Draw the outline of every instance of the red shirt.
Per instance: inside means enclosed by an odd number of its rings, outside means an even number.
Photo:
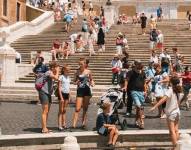
[[[182,83],[185,84],[190,84],[191,82],[191,72],[190,72],[186,74],[184,73],[180,76],[182,76]]]
[[[54,48],[59,49],[60,48],[60,44],[58,42],[54,42],[53,45]]]

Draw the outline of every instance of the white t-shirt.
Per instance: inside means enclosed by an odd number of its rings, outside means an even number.
[[[180,112],[178,104],[178,100],[176,94],[174,93],[172,88],[170,87],[167,91],[166,89],[165,96],[169,97],[168,98],[166,102],[165,112],[167,116],[172,115],[177,113],[181,113]]]
[[[165,93],[168,88],[166,87],[168,87],[168,83],[160,83],[158,82],[165,79],[163,78],[165,78],[169,75],[165,72],[159,75],[157,75],[154,77],[155,83],[156,81],[155,92],[155,96],[158,97],[163,97]]]
[[[163,57],[167,57],[169,60],[170,62],[171,60],[171,56],[168,54],[161,53],[159,57],[161,61]]]
[[[160,43],[164,43],[164,37],[162,33],[161,32],[158,36],[158,42]]]
[[[79,34],[73,33],[75,34],[70,35],[71,42],[74,42],[76,39],[78,35]]]
[[[157,64],[159,63],[158,58],[157,56],[153,56],[155,57],[151,56],[150,58],[150,62],[154,62],[152,63]]]
[[[61,89],[62,93],[69,93],[70,91],[70,84],[71,80],[69,76],[61,75],[60,74],[59,81],[61,81]]]

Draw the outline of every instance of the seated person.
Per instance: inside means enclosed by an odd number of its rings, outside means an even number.
[[[53,41],[52,50],[51,49],[52,56],[52,60],[57,60],[58,56],[57,54],[60,52],[61,52],[61,45],[59,40],[57,39]]]
[[[82,52],[84,49],[83,44],[84,46],[84,40],[83,42],[82,36],[83,35],[79,34],[76,39],[75,41],[76,45],[76,51]]]
[[[65,56],[65,59],[68,59],[68,57],[71,53],[69,43],[67,42],[63,42],[62,51],[63,49],[63,56]]]
[[[102,105],[103,113],[100,113],[97,117],[96,123],[96,127],[98,134],[105,136],[108,136],[109,134],[109,140],[107,146],[111,147],[115,146],[118,136],[118,130],[115,124],[112,124],[113,121],[112,120],[111,116],[109,116],[111,104],[108,102],[109,103],[105,103]]]
[[[122,16],[122,24],[127,24],[128,23],[128,19],[126,15],[124,13]]]
[[[122,21],[122,15],[119,15],[119,17],[117,23],[118,24],[122,24],[123,19]]]

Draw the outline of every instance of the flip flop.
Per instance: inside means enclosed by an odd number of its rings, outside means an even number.
[[[42,131],[44,130],[40,131],[44,134],[51,133],[52,131],[53,130]]]

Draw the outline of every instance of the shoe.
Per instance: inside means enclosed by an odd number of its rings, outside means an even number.
[[[139,129],[144,129],[144,124],[142,122],[139,126]]]
[[[58,130],[61,131],[65,128],[62,127],[58,127]]]
[[[131,116],[131,113],[127,112],[126,115],[127,116]]]
[[[166,114],[164,114],[159,118],[162,119],[166,119],[167,118]]]
[[[135,126],[138,127],[139,127],[139,122],[137,121],[135,121]]]

